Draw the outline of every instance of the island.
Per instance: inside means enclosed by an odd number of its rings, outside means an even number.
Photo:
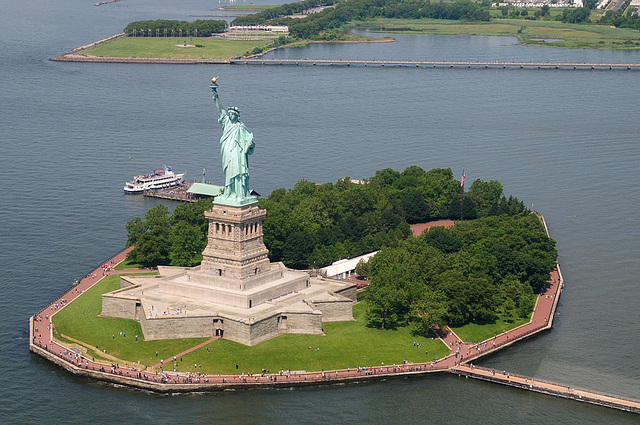
[[[426,0],[407,2],[400,0],[387,0],[382,7],[373,7],[373,0],[346,1],[336,0],[305,0],[300,2],[265,8],[253,14],[238,16],[228,26],[225,20],[198,19],[193,22],[162,20],[132,22],[118,35],[74,49],[52,59],[61,61],[202,63],[227,63],[230,58],[259,56],[273,49],[291,47],[313,42],[368,42],[393,41],[390,37],[379,39],[352,33],[354,29],[391,33],[416,33],[454,35],[462,34],[517,37],[521,44],[568,48],[640,49],[640,19],[631,2],[586,0],[580,8],[568,3],[543,0],[531,7],[518,7],[519,3],[497,3],[457,0],[450,3],[433,3]]]

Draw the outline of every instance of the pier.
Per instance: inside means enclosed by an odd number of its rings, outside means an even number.
[[[640,63],[589,63],[567,62],[523,62],[501,61],[436,61],[426,60],[422,61],[406,60],[366,60],[330,59],[274,59],[252,58],[244,58],[242,59],[231,59],[228,63],[236,65],[275,65],[308,66],[385,67],[452,68],[499,69],[533,69],[578,70],[640,70]]]
[[[504,371],[497,371],[490,369],[466,364],[453,367],[450,371],[457,375],[505,385],[539,393],[550,395],[582,402],[616,409],[634,413],[640,413],[640,401],[632,400],[583,389],[578,389],[539,379],[517,375]]]
[[[105,1],[101,1],[94,4],[94,6],[99,6],[107,4],[114,3],[119,1],[121,0],[107,0]]]
[[[484,61],[444,61],[424,60],[420,61],[410,60],[328,59],[284,59],[248,58],[217,59],[203,58],[146,58],[130,57],[126,58],[118,57],[90,57],[80,54],[81,51],[125,35],[119,34],[91,44],[77,48],[50,59],[54,61],[75,62],[124,63],[136,63],[208,65],[231,65],[294,66],[325,66],[332,67],[336,66],[360,68],[373,67],[386,68],[420,68],[461,69],[550,70],[615,70],[640,71],[640,63],[542,62]]]
[[[186,182],[168,188],[152,189],[146,190],[143,192],[143,196],[177,201],[186,202],[190,202],[195,203],[199,199],[186,192],[191,187],[192,183]]]

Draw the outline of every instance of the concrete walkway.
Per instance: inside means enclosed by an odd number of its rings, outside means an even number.
[[[188,349],[180,353],[170,357],[169,359],[170,361],[179,358],[184,355],[185,355],[202,347],[209,344],[214,341],[220,338],[219,335]],[[163,360],[161,362],[154,365],[153,366],[154,370],[156,368],[161,368],[163,364]]]
[[[315,372],[301,372],[281,371],[275,374],[263,373],[259,375],[249,374],[208,376],[202,373],[187,373],[165,372],[158,369],[161,364],[154,365],[151,372],[146,369],[124,368],[117,364],[102,363],[84,356],[77,350],[63,346],[53,340],[51,317],[103,278],[111,274],[148,272],[148,269],[115,270],[104,271],[101,264],[67,291],[38,313],[30,318],[30,350],[49,360],[74,374],[119,384],[161,392],[185,392],[233,388],[286,386],[348,381],[449,371],[455,373],[572,399],[633,412],[640,413],[640,403],[613,396],[569,388],[560,385],[505,373],[501,376],[494,371],[467,365],[471,361],[498,350],[551,327],[563,283],[562,275],[558,266],[552,272],[545,288],[539,295],[530,322],[519,327],[479,343],[465,343],[450,329],[440,337],[450,350],[450,355],[432,362],[350,368],[338,370]],[[120,252],[103,264],[113,267],[123,261],[132,247]],[[217,336],[174,356],[177,358],[213,342]]]
[[[498,383],[523,389],[574,400],[618,409],[634,413],[640,413],[640,402],[609,395],[594,392],[588,390],[578,389],[528,377],[517,375],[504,371],[497,371],[490,369],[469,365],[460,365],[451,369],[452,373],[486,381]]]
[[[204,374],[170,373],[159,370],[157,365],[150,371],[146,369],[124,368],[117,364],[102,363],[82,355],[78,350],[65,347],[54,341],[51,323],[51,317],[103,278],[111,274],[150,272],[148,269],[136,269],[103,271],[101,264],[71,288],[30,319],[30,349],[62,366],[73,373],[87,375],[99,379],[121,383],[132,386],[145,387],[144,383],[153,383],[151,389],[158,391],[192,391],[215,387],[219,385],[226,386],[266,385],[299,383],[304,384],[323,382],[330,380],[355,380],[365,378],[449,371],[452,367],[462,364],[552,326],[550,321],[561,289],[561,278],[559,270],[554,270],[544,292],[539,296],[531,322],[527,324],[478,344],[463,343],[451,330],[443,335],[443,342],[450,348],[451,354],[437,361],[414,364],[388,365],[377,367],[367,367],[319,372],[286,372],[256,376],[235,375],[208,377]],[[114,267],[123,261],[132,247],[120,252],[104,263]],[[215,339],[211,339],[174,357],[178,357],[212,342]],[[166,384],[180,384],[179,388],[167,387]]]

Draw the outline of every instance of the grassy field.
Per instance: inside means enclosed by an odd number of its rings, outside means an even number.
[[[566,24],[556,21],[542,21],[518,19],[501,19],[490,22],[464,23],[457,21],[438,20],[384,19],[375,19],[362,24],[360,28],[383,32],[420,33],[451,35],[462,35],[509,36],[517,37],[524,44],[569,48],[640,49],[640,31],[629,29],[622,29],[599,25],[588,25]],[[543,40],[559,40],[551,42]]]
[[[114,268],[116,270],[123,270],[135,268],[138,268],[140,265],[136,263],[130,262],[128,262],[130,261],[126,259],[123,261]]]
[[[258,372],[264,368],[272,372],[281,370],[310,371],[330,370],[349,367],[400,364],[405,360],[409,362],[423,362],[446,356],[450,352],[440,340],[413,336],[407,327],[394,330],[381,330],[367,327],[364,320],[366,304],[360,303],[354,306],[354,316],[357,321],[326,323],[322,324],[326,336],[308,335],[282,335],[252,347],[246,346],[225,340],[218,340],[183,357],[182,361],[176,361],[177,370],[184,371],[202,370],[211,373],[225,373]],[[202,365],[202,368],[195,369],[194,364]],[[235,363],[239,363],[239,370],[235,369]],[[419,343],[421,347],[414,346],[414,342]]]
[[[501,317],[493,324],[486,324],[480,325],[472,323],[452,329],[462,341],[472,343],[477,343],[488,339],[494,336],[522,325],[529,322],[529,318],[525,319],[520,318],[513,320],[506,320]]]
[[[364,320],[365,308],[364,302],[353,307],[356,321],[328,323],[323,324],[326,336],[314,335],[282,335],[252,347],[245,346],[225,340],[218,340],[185,356],[176,364],[178,371],[194,371],[194,364],[203,365],[196,370],[208,373],[236,373],[235,364],[238,363],[244,372],[258,372],[263,368],[275,371],[282,369],[315,371],[325,369],[400,363],[406,360],[410,362],[422,362],[445,356],[449,351],[441,341],[428,338],[412,336],[408,328],[384,331],[367,327]],[[114,361],[121,359],[121,363],[149,365],[171,357],[206,340],[207,338],[143,341],[141,328],[137,321],[97,317],[101,309],[101,294],[119,288],[119,276],[108,276],[53,317],[55,336],[66,342],[83,341],[82,346],[90,348],[89,356]],[[413,345],[414,341],[421,344],[420,349]],[[121,337],[120,331],[127,335]]]
[[[54,335],[67,342],[75,340],[83,341],[85,348],[90,347],[88,355],[92,357],[111,360],[115,357],[131,364],[139,362],[143,365],[155,364],[162,358],[167,358],[201,342],[207,338],[143,341],[141,328],[138,322],[129,320],[97,317],[101,310],[101,295],[120,288],[120,276],[113,275],[107,277],[94,286],[53,316]],[[127,336],[120,336],[122,331]],[[157,350],[158,358],[154,357]]]
[[[241,372],[259,372],[264,368],[273,372],[283,369],[314,371],[385,364],[400,364],[405,360],[409,362],[425,362],[446,356],[449,349],[439,340],[412,335],[408,327],[399,328],[395,330],[383,330],[367,327],[365,319],[366,305],[364,300],[353,307],[355,321],[323,323],[325,335],[282,335],[251,347],[221,339],[184,356],[174,364],[177,371],[199,371],[210,374],[233,374]],[[81,346],[88,349],[88,356],[129,365],[139,363],[148,366],[178,354],[206,340],[201,338],[147,341],[143,340],[140,325],[137,321],[98,317],[101,310],[101,295],[119,288],[119,276],[108,276],[62,310],[53,317],[54,335],[64,342]],[[525,323],[525,319],[508,322],[501,319],[494,324],[482,325],[471,324],[453,329],[460,338],[467,342],[479,342]],[[165,362],[165,370],[174,368]],[[234,368],[237,362],[239,369]]]
[[[101,57],[136,58],[145,58],[208,59],[227,59],[231,57],[239,56],[257,47],[262,48],[272,43],[271,39],[255,40],[231,40],[219,38],[210,38],[200,37],[196,38],[158,37],[121,37],[114,40],[80,52],[81,55]],[[186,39],[188,45],[198,45],[203,47],[182,47]]]

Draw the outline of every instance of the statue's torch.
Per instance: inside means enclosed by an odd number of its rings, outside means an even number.
[[[217,81],[219,77],[218,76],[211,78],[211,82],[210,87],[214,93],[218,91],[217,90],[218,86]]]

